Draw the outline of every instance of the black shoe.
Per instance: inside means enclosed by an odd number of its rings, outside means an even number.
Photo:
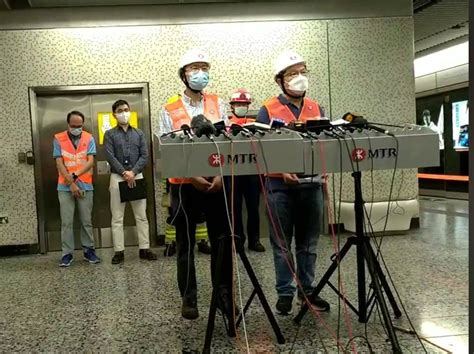
[[[280,296],[276,304],[276,308],[279,314],[283,315],[287,315],[291,313],[292,304],[293,298],[292,296]]]
[[[201,240],[198,244],[198,252],[205,254],[211,254],[211,248],[208,244],[206,240]]]
[[[307,295],[306,295],[312,306],[316,311],[321,312],[326,312],[330,310],[330,304],[326,301],[318,296],[314,297],[309,294]],[[304,301],[303,297],[299,294],[298,293],[298,297],[301,303]]]
[[[186,319],[192,320],[195,319],[199,317],[199,313],[197,307],[197,301],[194,299],[190,299],[185,297],[184,299],[183,297],[182,308],[182,316]]]
[[[263,245],[258,241],[254,243],[249,243],[248,248],[250,249],[248,250],[252,250],[256,252],[265,252],[265,249]]]
[[[157,258],[156,254],[155,254],[148,249],[140,249],[139,252],[139,257],[140,259],[151,260],[157,260]]]
[[[115,253],[112,259],[112,264],[123,264],[124,262],[124,251],[119,251],[121,252],[115,252]]]
[[[167,244],[164,251],[164,255],[165,257],[169,257],[173,256],[176,252],[176,246],[175,242],[170,243],[172,244]]]

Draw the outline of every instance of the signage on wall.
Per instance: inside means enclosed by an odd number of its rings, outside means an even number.
[[[452,123],[453,141],[453,145],[455,149],[464,149],[468,148],[468,144],[469,140],[468,136],[469,118],[469,109],[468,100],[452,102]]]
[[[117,125],[117,120],[113,116],[112,112],[99,112],[97,122],[98,120],[99,143],[101,145],[103,144],[104,136],[106,131],[113,128]],[[138,128],[138,119],[137,112],[132,111],[130,116],[130,120],[129,122],[132,127]]]

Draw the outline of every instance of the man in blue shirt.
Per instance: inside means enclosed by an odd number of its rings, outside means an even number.
[[[124,262],[124,239],[123,222],[125,206],[126,202],[121,202],[119,186],[119,182],[126,181],[130,188],[134,188],[136,184],[135,180],[144,178],[142,173],[148,161],[148,152],[146,140],[144,133],[139,129],[132,127],[129,123],[131,113],[130,106],[125,100],[118,100],[112,106],[112,112],[119,125],[114,128],[106,131],[104,138],[104,144],[106,152],[106,158],[111,168],[110,187],[109,185],[110,197],[110,204],[112,216],[111,224],[113,241],[115,253],[112,259],[112,264],[120,264]],[[134,215],[137,229],[139,248],[139,259],[156,260],[157,255],[150,251],[149,236],[149,226],[146,211],[146,199],[135,200],[130,202]]]
[[[84,115],[78,111],[72,111],[67,116],[68,129],[55,135],[53,143],[53,155],[55,159],[59,175],[57,188],[60,205],[61,223],[62,256],[60,267],[68,267],[73,260],[74,242],[73,226],[75,206],[78,205],[81,227],[80,235],[84,254],[84,259],[90,263],[99,263],[100,259],[96,256],[94,248],[94,240],[92,230],[91,214],[93,205],[92,169],[96,152],[95,142],[91,134],[83,131]]]
[[[279,313],[285,315],[290,313],[296,289],[293,280],[295,273],[301,286],[298,290],[298,297],[304,298],[303,294],[310,296],[315,286],[315,268],[317,254],[316,250],[319,237],[323,206],[322,183],[321,177],[317,175],[301,176],[291,173],[269,175],[265,188],[269,191],[268,196],[269,212],[274,220],[278,219],[279,231],[270,228],[270,239],[273,252],[276,276],[276,288],[278,296],[276,308]],[[257,122],[269,124],[272,120],[279,120],[287,124],[296,121],[303,122],[320,118],[322,113],[318,103],[305,97],[308,85],[306,62],[299,54],[292,51],[285,51],[276,60],[274,69],[275,81],[282,91],[280,95],[267,100],[258,113]],[[315,298],[310,297],[311,305],[318,311],[328,311],[330,307],[329,303],[319,297]],[[291,247],[293,237],[295,240],[296,268],[294,263]]]

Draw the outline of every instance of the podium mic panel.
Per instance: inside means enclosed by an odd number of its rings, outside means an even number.
[[[347,130],[341,135],[342,130],[337,132],[342,138],[335,138],[333,134],[328,134],[324,132],[312,134],[315,139],[303,139],[305,174],[318,173],[324,173],[353,172],[353,166],[361,171],[378,170],[387,170],[395,168],[395,159],[398,158],[396,168],[401,169],[435,166],[439,166],[439,138],[437,134],[427,127],[419,126],[408,126],[403,128],[387,129],[393,136],[388,135],[368,129],[356,129],[352,131]],[[341,157],[342,159],[342,171],[341,168]]]
[[[207,136],[195,137],[191,142],[188,137],[183,138],[168,136],[156,137],[159,151],[155,156],[161,156],[156,165],[160,167],[161,178],[174,177],[215,176],[220,174],[220,163],[224,175],[231,175],[233,171],[235,175],[254,175],[259,173],[277,173],[285,171],[289,172],[300,173],[304,171],[303,151],[304,147],[303,138],[296,132],[287,130],[283,131],[268,131],[265,135],[247,136],[239,133],[230,140],[223,135],[213,136],[213,142]],[[219,148],[219,155],[215,143]]]

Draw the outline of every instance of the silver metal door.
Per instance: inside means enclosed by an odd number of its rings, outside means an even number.
[[[136,111],[138,116],[138,126],[145,133],[150,151],[149,163],[144,171],[144,175],[148,182],[147,213],[150,226],[150,240],[152,246],[156,245],[156,231],[153,178],[151,160],[151,140],[147,90],[136,88],[108,88],[102,89],[96,88],[73,90],[69,88],[47,89],[35,88],[31,102],[31,108],[33,123],[33,137],[36,157],[35,170],[39,220],[40,248],[42,252],[61,250],[61,242],[60,231],[61,227],[59,207],[56,188],[57,184],[57,174],[56,165],[52,155],[54,134],[67,129],[66,117],[68,112],[75,110],[81,111],[85,116],[84,129],[93,134],[97,148],[97,153],[94,166],[94,205],[92,218],[94,230],[95,244],[97,248],[113,246],[110,225],[111,220],[109,186],[110,173],[106,162],[104,146],[99,143],[98,112],[110,112],[113,102],[119,99],[124,99],[130,103],[132,111]],[[124,225],[125,242],[126,246],[137,245],[137,241],[135,223],[131,207],[127,205],[125,210]],[[78,218],[75,218],[74,230],[77,250],[81,248],[79,230]]]

